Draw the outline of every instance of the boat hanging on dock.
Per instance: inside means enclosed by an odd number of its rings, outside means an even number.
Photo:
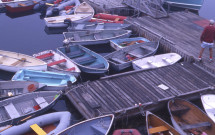
[[[0,121],[0,126],[10,125],[14,125],[18,124],[23,121],[34,116],[39,115],[45,112],[51,108],[61,96],[62,94],[62,92],[52,91],[41,91],[39,92],[34,92],[21,95],[13,97],[0,101],[0,113],[1,118]]]
[[[180,133],[170,125],[166,122],[154,114],[148,111],[146,113],[146,123],[147,131],[148,135],[153,135],[155,134],[158,135],[156,134],[161,135],[180,135]]]
[[[168,102],[168,107],[172,123],[176,130],[182,135],[192,134],[197,133],[201,135],[203,134],[208,135],[214,135],[215,131],[215,124],[200,108],[188,101],[183,99],[173,99]]]
[[[146,69],[151,69],[167,66],[174,64],[179,61],[182,57],[179,54],[175,53],[167,53],[165,54],[156,55],[148,57],[147,57],[132,61],[132,63],[133,69],[137,70],[141,70],[143,69],[148,70]]]
[[[57,134],[58,135],[98,135],[108,135],[110,129],[113,123],[114,117],[114,115],[110,114],[109,115],[105,115],[103,116],[97,117],[83,121],[79,123],[73,125],[69,127]]]
[[[18,70],[12,78],[12,80],[19,81],[36,81],[40,84],[42,85],[46,85],[47,87],[46,86],[45,90],[58,90],[56,91],[63,90],[68,84],[69,81],[72,84],[76,82],[77,80],[74,75],[70,75],[62,73],[53,72],[49,71],[29,70],[20,70],[19,72]]]
[[[75,9],[74,14],[70,15],[57,16],[53,17],[48,17],[44,18],[44,20],[46,24],[47,27],[68,27],[71,22],[78,23],[85,22],[83,21],[88,21],[92,18],[94,14],[94,10],[90,5],[85,2],[82,3]]]
[[[89,22],[83,22],[81,23],[72,23],[71,26],[68,27],[68,32],[75,31],[80,31],[85,30],[89,31],[90,29],[90,31],[105,30],[113,30],[128,29],[129,26],[130,28],[130,24],[126,24],[112,23],[105,23]]]
[[[57,72],[61,72],[67,74],[71,74],[75,76],[76,77],[78,77],[80,75],[81,71],[75,63],[74,63],[69,59],[52,50],[48,50],[35,54],[33,54],[34,57],[42,60],[46,62],[48,66],[48,70]]]
[[[125,47],[132,45],[141,43],[146,42],[150,42],[149,40],[143,37],[133,37],[131,38],[123,38],[110,40],[110,44],[112,48],[113,47],[115,50],[119,50]]]
[[[116,71],[121,71],[132,66],[132,61],[140,59],[145,57],[154,55],[158,49],[159,45],[159,42],[144,42],[146,43],[142,43],[126,47],[120,50],[116,51],[113,52],[105,56],[105,57],[108,61],[110,64],[110,68],[114,69]]]
[[[28,11],[33,9],[33,7],[41,0],[26,0],[28,1],[23,1],[12,3],[6,4],[5,8],[6,8],[7,11],[11,13],[16,13]]]
[[[4,99],[10,97],[19,95],[31,92],[33,92],[43,87],[45,87],[45,85],[43,86],[39,85],[39,83],[34,81],[0,81],[0,99]]]
[[[71,46],[61,47],[57,48],[57,51],[63,55],[68,58],[78,66],[83,72],[88,73],[94,74],[103,75],[107,72],[109,68],[109,64],[106,59],[102,56],[82,46],[78,45],[69,45]]]
[[[81,31],[67,32],[63,32],[63,33],[65,40],[63,42],[66,44],[71,43],[73,45],[90,45],[101,44],[105,44],[110,42],[110,40],[115,39],[122,38],[126,38],[130,36],[132,32],[131,30],[127,30],[121,29],[123,30],[108,30],[102,31],[104,30],[96,31]]]
[[[16,135],[27,134],[32,134],[36,132],[37,133],[36,131],[38,131],[36,127],[42,128],[42,131],[47,135],[51,135],[56,134],[65,129],[69,126],[70,126],[71,113],[66,111],[62,112],[58,112],[50,113],[36,117],[32,119],[26,121],[26,122],[19,125],[13,126],[2,132],[1,131],[1,135],[13,135],[18,134]]]
[[[42,70],[47,70],[47,63],[46,63],[41,60],[34,58],[34,57],[19,53],[6,51],[0,50],[0,69],[3,70],[11,72],[16,72],[21,69],[25,69]]]

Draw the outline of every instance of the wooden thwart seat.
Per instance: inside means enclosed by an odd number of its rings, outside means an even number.
[[[128,52],[128,54],[134,56],[138,58],[142,58],[143,56],[143,55],[133,52]]]
[[[41,59],[42,59],[54,56],[54,54],[52,53],[46,53],[48,54],[44,54],[36,57],[36,58]]]
[[[102,63],[98,63],[93,65],[89,66],[92,68],[104,68],[106,66]]]
[[[48,66],[51,66],[56,65],[67,61],[64,59],[56,61],[55,61],[48,64]]]
[[[167,127],[163,126],[159,126],[159,127],[150,128],[149,130],[149,134],[152,134],[160,132],[168,131],[169,129]]]
[[[6,111],[12,120],[13,119],[19,117],[20,117],[20,115],[16,108],[15,107],[11,102],[10,104],[9,104],[5,106],[4,107]]]
[[[203,122],[194,124],[181,125],[181,127],[184,131],[185,130],[197,128],[204,127],[210,127],[211,125],[211,123],[209,122]]]
[[[34,124],[30,126],[34,132],[36,132],[37,135],[46,135],[47,133],[41,128],[36,124]]]
[[[67,56],[70,58],[78,57],[84,55],[85,53],[85,52],[81,50],[76,50],[78,51],[73,51],[69,53],[67,53]]]
[[[38,98],[34,98],[34,99],[41,108],[41,109],[44,108],[49,105],[47,101],[42,97],[36,97]]]
[[[96,59],[95,57],[89,56],[87,57],[83,57],[74,59],[74,61],[80,64],[86,64],[94,62]]]

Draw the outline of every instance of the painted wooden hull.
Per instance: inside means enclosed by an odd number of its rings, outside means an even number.
[[[36,1],[30,0],[29,1],[25,1],[21,2],[13,3],[8,4],[5,6],[7,11],[11,13],[15,13],[24,12],[30,10],[32,10],[34,6],[35,5],[39,2]]]
[[[131,35],[131,31],[129,30],[107,30],[103,31],[82,31],[68,32],[64,32],[64,39],[65,37],[64,43],[68,44],[69,43],[73,44],[74,45],[90,45],[101,44],[105,44],[110,42],[110,40],[115,39],[123,38],[127,38]]]
[[[148,57],[147,57],[133,61],[132,63],[133,69],[137,70],[141,70],[145,69],[144,70],[157,68],[167,66],[174,64],[180,60],[181,58],[182,57],[178,54],[174,53],[167,53],[165,54],[156,55]]]
[[[156,134],[161,133],[163,134],[161,135],[180,135],[179,132],[175,131],[177,130],[175,129],[170,125],[166,122],[154,114],[148,111],[146,113],[146,123],[147,131],[148,135]]]
[[[44,130],[47,134],[47,135],[51,135],[56,134],[61,131],[68,127],[70,125],[71,113],[66,111],[64,112],[56,112],[43,115],[39,116],[29,120],[22,124],[15,126],[12,127],[2,132],[1,131],[1,135],[13,135],[17,134],[21,135],[22,134],[31,133],[32,131],[31,127],[29,126],[36,124]],[[53,125],[53,127],[53,128],[55,127],[55,129],[52,130],[47,132],[45,129],[46,125],[47,127],[49,125]],[[55,126],[56,125],[56,127]]]
[[[201,134],[204,132],[208,135],[213,135],[215,132],[215,124],[200,108],[193,104],[188,101],[181,99],[173,99],[168,102],[168,107],[171,118],[172,123],[175,128],[181,135],[185,135],[190,134],[195,131],[199,131],[203,132]]]
[[[202,95],[201,98],[202,104],[204,108],[205,111],[210,118],[215,122],[215,103],[214,105],[215,101],[215,95],[213,94],[205,94],[207,95]]]
[[[139,44],[138,44],[126,47],[126,48],[116,51],[113,52],[105,56],[105,57],[108,61],[110,65],[110,69],[111,68],[118,72],[123,70],[132,66],[132,61],[140,59],[146,57],[151,56],[155,54],[159,46],[159,42],[147,42]]]
[[[62,94],[62,92],[50,91],[39,91],[41,92],[37,92],[29,93],[17,96],[0,101],[0,112],[1,117],[0,126],[11,125],[9,124],[15,125],[13,124],[18,124],[20,121],[21,120],[30,116],[31,117],[42,114],[51,108],[61,96]],[[42,103],[38,103],[41,101],[38,99],[42,99],[45,101]]]
[[[52,71],[59,72],[67,74],[71,74],[75,76],[75,77],[79,77],[79,76],[81,72],[81,71],[75,63],[74,63],[69,59],[68,58],[63,56],[52,50],[48,50],[35,54],[33,54],[33,56],[46,62],[48,66],[48,70]],[[59,62],[61,61],[63,62],[60,63],[56,63]],[[64,60],[66,61],[62,61],[63,60]]]
[[[21,69],[25,69],[42,70],[47,70],[47,63],[43,62],[43,61],[27,55],[19,53],[6,51],[0,50],[0,69],[3,70],[11,72],[16,72]],[[26,60],[22,62],[19,62],[23,58]]]
[[[27,0],[0,0],[0,8],[4,8],[7,4],[12,3],[14,3],[24,1],[29,1]]]
[[[27,93],[36,91],[37,89],[42,88],[40,87],[38,82],[30,81],[0,81],[0,99],[4,99],[10,97],[19,95]]]
[[[150,42],[149,40],[143,37],[135,37],[133,38],[122,38],[118,39],[110,40],[110,43],[111,47],[115,49],[115,50],[119,50],[130,45],[137,44],[145,42]]]
[[[86,73],[102,75],[106,73],[107,72],[109,68],[109,64],[105,58],[98,54],[82,46],[77,45],[73,45],[71,46],[65,47],[61,47],[57,48],[57,51],[69,59],[77,65],[81,70],[82,71]],[[68,48],[69,52],[67,54],[66,51]]]
[[[178,7],[186,9],[199,10],[200,10],[200,9],[202,6],[204,2],[204,0],[165,0],[165,3],[170,4],[172,6]]]
[[[94,14],[94,10],[90,5],[85,2],[84,2],[80,4],[75,10],[73,15],[68,15],[52,17],[48,17],[44,18],[44,22],[45,21],[47,27],[68,27],[68,24],[64,24],[64,20],[67,19],[71,21],[72,22],[76,23],[80,23],[85,21],[89,21],[93,16]]]
[[[96,135],[94,134],[103,135],[107,135],[113,123],[114,117],[114,115],[110,114],[111,115],[106,115],[90,119],[83,121],[79,123],[75,124],[71,126],[59,133],[57,134],[60,135],[87,135]],[[100,122],[101,121],[103,122]]]
[[[23,81],[36,81],[42,85],[47,85],[46,90],[63,90],[67,85],[68,81],[72,82],[70,83],[74,83],[76,82],[76,78],[72,75],[69,75],[61,73],[46,71],[27,70],[26,70],[21,70],[17,72],[16,73],[12,78],[12,80]]]
[[[93,31],[98,30],[115,30],[126,29],[131,25],[129,24],[110,23],[105,23],[89,22],[84,22],[82,23],[72,23],[70,27],[68,27],[68,30],[69,32],[74,31],[82,31],[86,30],[90,31],[89,30]]]

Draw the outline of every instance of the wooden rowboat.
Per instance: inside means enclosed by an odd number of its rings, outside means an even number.
[[[148,70],[146,69],[151,69],[167,66],[171,65],[177,62],[181,59],[181,56],[179,54],[175,53],[168,53],[164,54],[156,55],[148,57],[147,57],[133,61],[132,63],[133,69],[137,70],[141,70],[143,69]]]
[[[0,126],[10,125],[14,125],[19,123],[19,122],[23,121],[27,118],[29,118],[43,113],[52,107],[61,96],[62,94],[62,92],[52,91],[41,91],[39,92],[34,92],[21,95],[13,97],[0,101]]]
[[[182,99],[173,99],[168,102],[168,107],[171,118],[172,123],[176,130],[182,135],[192,134],[209,135],[214,135],[215,131],[215,124],[200,108],[186,100]]]
[[[85,2],[84,2],[80,4],[75,10],[73,15],[65,15],[61,16],[49,17],[44,18],[44,20],[46,24],[47,27],[68,27],[68,24],[64,23],[64,21],[68,21],[78,23],[86,21],[88,21],[92,18],[94,14],[94,10],[90,5]]]
[[[180,135],[173,127],[163,120],[154,114],[148,111],[146,113],[146,121],[147,131],[148,135],[155,135],[153,134],[160,135]]]
[[[78,77],[79,76],[81,72],[77,65],[75,64],[69,59],[52,50],[48,50],[35,54],[33,54],[33,56],[46,62],[48,66],[48,70],[53,71],[60,72],[68,74],[71,74],[75,76],[76,77]]]
[[[204,108],[205,111],[210,118],[215,122],[215,103],[214,105],[215,101],[215,94],[204,94],[206,95],[202,95],[201,98],[202,104]]]
[[[3,70],[11,72],[16,72],[21,69],[27,69],[42,70],[46,70],[47,68],[47,63],[43,62],[43,61],[27,55],[19,53],[6,51],[0,50],[0,69]]]
[[[2,99],[18,95],[27,93],[36,91],[37,89],[41,88],[41,84],[40,87],[38,82],[30,81],[0,81],[0,99]]]
[[[106,115],[90,119],[83,121],[79,123],[73,125],[69,127],[57,134],[58,135],[106,135],[108,134],[111,127],[113,123],[114,117],[114,115],[110,114],[111,115]]]

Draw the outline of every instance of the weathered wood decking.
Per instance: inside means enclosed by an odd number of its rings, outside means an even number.
[[[74,86],[72,89],[67,91],[67,96],[85,118],[91,118],[102,114],[111,113],[117,114],[124,110],[135,110],[135,104],[141,103],[149,106],[157,104],[159,102],[165,101],[175,97],[178,97],[191,94],[197,92],[201,92],[205,90],[213,89],[215,82],[215,76],[206,71],[202,69],[197,65],[189,63],[177,63],[177,64],[170,66],[156,69],[152,70],[142,71],[131,73],[127,73],[120,75],[109,77],[104,78],[96,81],[91,82],[87,82],[79,85]],[[168,90],[164,90],[158,87],[158,86],[162,84],[170,88]],[[138,113],[134,111],[133,113]]]
[[[136,27],[132,27],[134,31],[135,31],[141,35],[152,40],[157,40],[161,37],[163,37],[163,40],[161,42],[163,48],[166,48],[167,53],[168,52],[176,52],[180,54],[187,60],[192,60],[197,59],[199,54],[200,48],[200,36],[204,28],[200,26],[195,23],[197,21],[205,20],[205,19],[193,13],[189,12],[173,12],[175,13],[170,13],[168,18],[155,19],[151,17],[147,16],[145,16],[134,18],[130,18],[126,20],[125,19],[126,23],[130,23],[134,25]],[[205,49],[205,51],[203,55],[203,65],[205,66],[209,69],[213,71],[215,71],[215,62],[211,63],[208,62],[209,58],[209,53],[208,49]],[[212,55],[215,56],[215,54]]]

